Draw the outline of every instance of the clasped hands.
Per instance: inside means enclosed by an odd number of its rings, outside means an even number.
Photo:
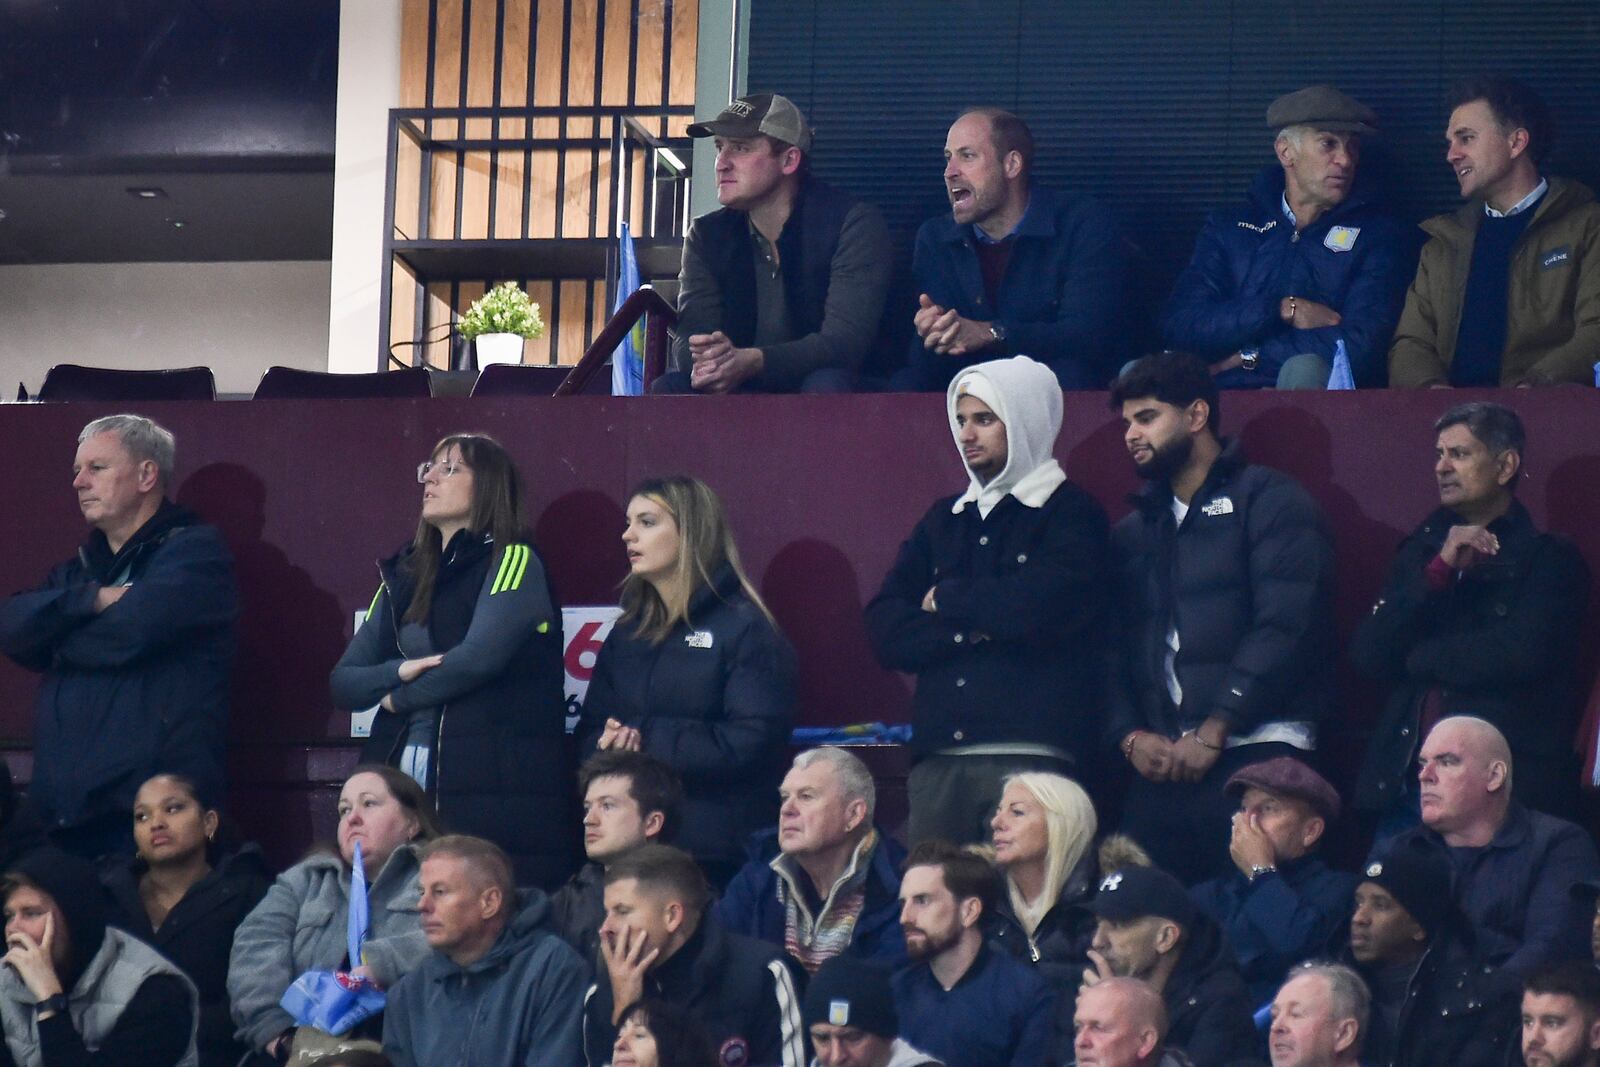
[[[960,356],[990,348],[996,343],[990,329],[991,323],[964,318],[957,311],[936,305],[924,292],[919,298],[919,307],[914,316],[914,326],[925,347],[939,355]]]
[[[759,348],[737,348],[721,330],[707,334],[694,334],[689,337],[689,345],[692,362],[690,373],[690,384],[696,391],[710,393],[727,393],[760,373],[764,368],[764,356]]]

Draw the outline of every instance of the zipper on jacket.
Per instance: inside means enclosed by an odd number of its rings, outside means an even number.
[[[1041,955],[1036,942],[1032,934],[1025,934],[1029,947],[1031,960],[1036,964],[1041,961]]]

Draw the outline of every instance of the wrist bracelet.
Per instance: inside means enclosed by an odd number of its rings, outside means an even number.
[[[1139,737],[1147,731],[1136,730],[1129,733],[1122,743],[1121,748],[1126,759],[1131,759],[1131,753],[1134,745]]]
[[[1222,745],[1214,745],[1208,742],[1202,737],[1197,729],[1189,732],[1188,736],[1192,736],[1201,746],[1212,751],[1220,752],[1222,749]]]

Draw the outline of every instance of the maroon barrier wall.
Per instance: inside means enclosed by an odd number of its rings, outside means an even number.
[[[180,445],[176,497],[220,526],[236,554],[245,603],[233,723],[234,809],[280,862],[332,828],[331,792],[355,757],[346,717],[331,710],[325,682],[376,582],[374,560],[409,539],[421,497],[413,471],[441,435],[464,428],[492,432],[518,456],[531,490],[527,513],[565,604],[611,603],[625,568],[619,538],[628,488],[644,477],[683,470],[708,480],[724,497],[750,573],[801,653],[803,721],[812,725],[907,718],[910,681],[874,665],[860,617],[901,541],[934,498],[961,490],[964,476],[937,396],[886,396],[249,402],[147,405],[141,410],[174,429]],[[1328,512],[1339,552],[1338,616],[1343,637],[1369,607],[1398,538],[1434,506],[1431,421],[1452,402],[1491,395],[1521,410],[1531,439],[1521,496],[1538,522],[1571,535],[1600,574],[1600,396],[1587,389],[1510,393],[1408,392],[1224,397],[1223,430],[1241,436],[1249,456],[1301,479]],[[114,410],[101,404],[0,407],[0,452],[10,459],[0,592],[29,587],[75,549],[85,533],[68,481],[76,433],[88,419]],[[1058,454],[1069,473],[1120,518],[1137,483],[1121,445],[1121,425],[1099,394],[1069,395]],[[27,780],[33,677],[0,658],[0,733],[19,780]],[[1346,768],[1373,716],[1375,693],[1347,677],[1346,718],[1325,731],[1325,745]],[[1591,605],[1583,670],[1591,678],[1600,611]]]

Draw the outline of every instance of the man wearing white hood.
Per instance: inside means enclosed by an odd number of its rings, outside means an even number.
[[[919,522],[866,612],[867,630],[881,664],[917,675],[910,784],[911,842],[937,837],[961,843],[983,840],[1006,774],[1031,769],[1071,774],[1093,747],[1100,701],[1096,666],[1112,571],[1107,517],[1095,499],[1068,481],[1052,452],[1062,422],[1062,393],[1053,371],[1039,362],[1021,356],[978,364],[957,374],[946,394],[950,426],[969,478],[965,492],[936,502]]]

